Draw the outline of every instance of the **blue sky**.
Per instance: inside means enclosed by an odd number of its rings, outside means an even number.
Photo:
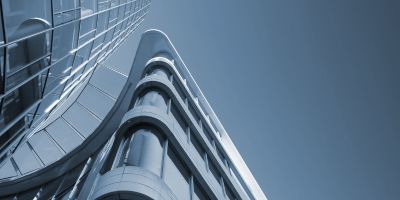
[[[131,64],[140,33],[150,28],[156,28],[165,32],[170,38],[231,137],[268,198],[276,200],[298,200],[377,199],[394,200],[400,197],[400,188],[400,50],[400,1],[308,0],[201,1],[153,0],[150,11],[141,27],[116,53],[109,63],[127,65]]]

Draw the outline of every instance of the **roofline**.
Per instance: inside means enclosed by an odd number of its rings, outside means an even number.
[[[221,136],[219,141],[229,157],[232,162],[232,164],[236,169],[250,191],[256,200],[267,200],[266,196],[258,184],[253,175],[249,169],[238,151],[223,126],[216,115],[188,69],[175,48],[168,37],[165,33],[157,29],[149,29],[142,34],[141,42],[148,37],[154,37],[159,41],[151,41],[155,43],[158,42],[163,42],[168,48],[172,52],[167,52],[173,55],[174,59],[175,66],[181,69],[186,79],[187,84],[193,89],[196,94],[199,101],[204,106],[205,112],[209,115],[210,119],[214,124],[217,128]]]

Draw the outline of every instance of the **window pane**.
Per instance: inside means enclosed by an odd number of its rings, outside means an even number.
[[[54,19],[54,24],[57,25],[67,22],[71,21],[80,17],[80,11],[78,8],[78,0],[53,0],[53,7],[54,13],[53,11]]]
[[[119,0],[111,0],[111,6],[113,7],[119,5]]]
[[[109,11],[110,12],[109,19],[109,23],[108,27],[110,27],[116,24],[117,20],[118,8],[115,8]]]
[[[114,33],[114,37],[113,35],[114,38],[117,37],[121,30],[122,24],[123,23],[118,23],[120,24],[116,25]]]
[[[87,65],[86,65],[83,73],[85,73],[93,67],[95,66],[96,60],[98,58],[93,58],[93,59],[89,61]]]
[[[180,127],[181,131],[180,133],[186,133],[186,128],[188,127],[187,123],[185,119],[181,114],[177,107],[173,104],[171,106],[171,113],[173,116],[173,118],[172,118],[175,122],[175,124],[180,125],[176,127]]]
[[[95,13],[97,9],[96,0],[81,0],[81,15],[82,17],[85,16]]]
[[[18,71],[18,72],[6,77],[6,91],[7,91],[16,86],[22,82],[28,79],[37,73],[41,70],[48,66],[49,62],[49,57],[45,57],[47,58],[42,59],[35,63],[23,69]]]
[[[189,180],[189,173],[177,156],[171,149],[168,149],[168,156],[166,157],[165,166],[165,181],[166,183],[177,197],[178,197],[179,200],[185,200],[190,199],[190,188],[188,180]]]
[[[54,105],[52,105],[57,99],[58,101],[59,96],[56,94],[51,94],[42,100],[39,106],[37,111],[36,112],[33,122],[34,123],[39,119],[40,119],[42,115],[48,113],[50,110],[51,108],[49,107]]]
[[[6,79],[6,90],[11,88],[38,72],[49,64],[49,59],[48,55],[50,54],[50,31],[42,34],[27,39],[7,46],[7,52]]]
[[[119,22],[124,18],[125,10],[125,6],[121,6],[117,9],[119,9],[118,12],[118,22]]]
[[[74,22],[73,23],[69,23],[57,28],[54,30],[53,41],[52,59],[52,63],[62,58],[68,54],[72,49],[76,48],[77,39],[78,35],[78,24]]]
[[[232,191],[229,187],[229,185],[228,187],[225,183],[225,194],[226,194],[228,199],[231,200],[235,200],[236,198]]]
[[[56,87],[59,85],[61,85],[64,78],[68,76],[70,73],[71,72],[73,56],[71,55],[56,63],[54,66],[53,65],[50,69],[45,88],[44,95],[48,94],[50,92]]]
[[[93,55],[94,54],[98,52],[102,47],[103,42],[105,37],[105,34],[101,35],[100,37],[96,38],[93,45],[91,54]]]
[[[108,9],[111,5],[111,2],[108,0],[98,0],[98,10],[100,11]]]
[[[33,4],[31,0],[3,0],[2,2],[3,12],[5,24],[6,34],[8,41],[11,41],[43,30],[52,26],[51,8],[51,4],[50,0],[36,0]]]
[[[202,162],[203,165],[200,166],[204,166],[205,162],[204,161],[205,150],[204,149],[201,145],[200,143],[194,134],[195,133],[192,133],[190,139],[193,146],[196,151],[196,154],[193,155],[196,155],[198,161]]]
[[[107,29],[108,21],[107,22],[109,13],[108,11],[104,12],[103,12],[98,15],[97,28],[96,35],[97,35]]]
[[[7,46],[7,51],[8,55],[7,64],[6,74],[14,73],[14,72],[18,71],[26,65],[50,53],[50,38],[51,32],[47,32],[42,34],[31,37],[22,41],[17,42]]]
[[[110,42],[113,36],[114,30],[116,28],[114,28],[110,30],[106,33],[106,37],[104,41],[104,44],[106,44]]]
[[[212,179],[214,183],[212,184],[215,186],[220,188],[216,188],[216,189],[220,189],[221,190],[218,190],[222,192],[222,188],[220,184],[221,184],[220,180],[221,176],[219,172],[212,161],[211,161],[209,157],[208,160],[209,169],[211,173],[213,178]]]
[[[5,124],[7,124],[16,118],[20,114],[23,112],[33,104],[39,99],[41,95],[42,87],[40,86],[42,77],[43,76],[39,75],[28,82],[19,88],[4,97],[4,103],[3,101],[1,116],[0,115],[1,121]]]
[[[76,54],[72,68],[73,71],[81,65],[84,62],[89,59],[90,52],[93,42],[89,43],[83,47],[80,48]],[[73,73],[75,72],[71,72]]]
[[[210,199],[201,187],[199,183],[195,180],[194,183],[194,200],[210,200]]]
[[[90,17],[83,19],[82,18],[79,35],[79,40],[78,45],[81,45],[86,42],[93,38],[95,34],[95,30],[96,26],[97,15],[95,15]]]
[[[77,0],[53,0],[53,6],[54,12],[63,12],[61,11],[71,10],[77,7],[78,3]]]

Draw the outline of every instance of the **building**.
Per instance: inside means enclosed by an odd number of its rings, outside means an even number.
[[[33,1],[27,0],[1,0],[0,5],[0,63],[0,151],[4,150],[6,145],[17,139],[27,129],[34,127],[45,118],[58,102],[63,100],[78,83],[86,78],[96,64],[103,60],[141,23],[149,8],[150,0],[37,0]]]
[[[22,191],[20,186],[15,186],[14,183],[21,182],[27,185],[35,185],[41,181],[29,181],[25,175],[42,168],[55,161],[41,160],[32,160],[32,151],[40,155],[33,143],[26,142],[35,132],[39,124],[49,120],[51,113],[67,100],[70,94],[91,77],[98,63],[106,59],[111,52],[142,22],[149,9],[150,0],[7,0],[0,0],[0,126],[0,197],[15,191]],[[26,195],[20,194],[20,199],[31,199],[29,191]],[[63,155],[72,149],[71,145],[66,151]],[[29,153],[25,154],[27,149]]]
[[[87,192],[82,198],[107,199],[179,199],[184,200],[233,199],[246,199],[266,200],[265,196],[230,139],[228,135],[169,39],[165,34],[157,30],[149,30],[143,34],[128,79],[132,81],[130,85],[135,87],[127,110],[122,119],[118,128],[103,150],[104,154],[94,161],[100,167],[90,172],[81,191],[92,191],[92,193]]]
[[[30,16],[26,26],[18,26],[13,30],[24,30],[21,36],[6,37],[3,43],[4,55],[2,98],[2,116],[1,137],[5,138],[0,150],[0,199],[169,199],[173,200],[242,199],[266,200],[265,196],[177,52],[166,35],[158,30],[149,30],[143,34],[131,68],[105,65],[103,61],[143,19],[149,6],[150,1],[82,1],[67,1],[74,6],[64,8],[66,1],[53,0],[51,6],[39,4],[33,6],[49,9],[52,22]],[[2,0],[3,26],[7,27],[7,16],[19,16],[28,10],[20,11],[10,4],[16,0]],[[22,71],[34,64],[40,70],[32,73],[30,68],[20,79],[11,79],[7,71],[15,66]],[[26,56],[11,65],[14,56]],[[46,52],[44,56],[36,56],[42,50]],[[33,37],[26,37],[26,33],[33,33]],[[108,21],[106,28],[102,20]],[[11,101],[7,98],[12,93]],[[37,57],[34,61],[31,54]]]

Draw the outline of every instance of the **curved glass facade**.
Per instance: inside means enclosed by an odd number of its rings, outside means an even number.
[[[70,91],[86,78],[90,74],[100,61],[104,60],[115,47],[119,44],[141,23],[149,8],[150,0],[11,0],[2,0],[0,14],[0,101],[0,150],[4,149],[25,131],[33,128],[46,118],[51,111],[67,96]]]

